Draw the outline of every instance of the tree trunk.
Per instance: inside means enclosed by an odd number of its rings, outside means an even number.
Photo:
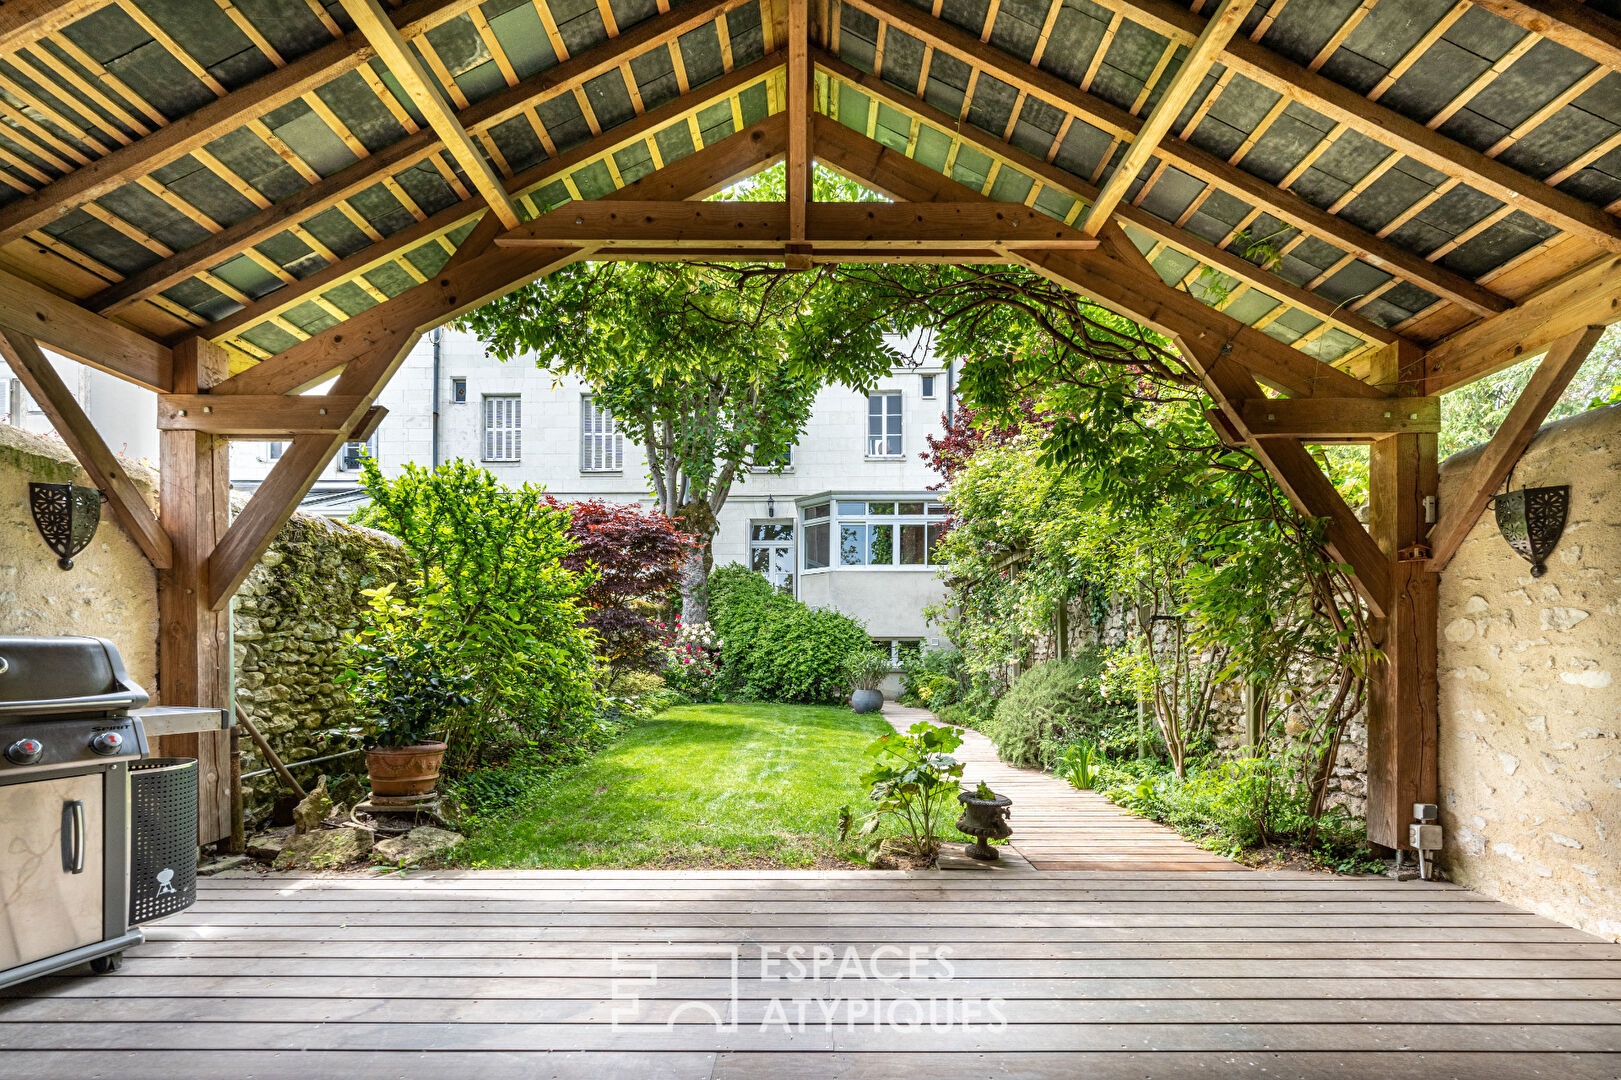
[[[682,624],[689,626],[709,622],[707,579],[713,569],[713,534],[699,537],[701,545],[688,554],[682,584]]]

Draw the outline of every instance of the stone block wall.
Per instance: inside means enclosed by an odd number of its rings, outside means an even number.
[[[354,630],[366,600],[361,591],[401,579],[408,561],[400,543],[389,535],[311,514],[297,513],[289,521],[239,591],[234,606],[234,644],[238,701],[283,760],[291,762],[343,749],[319,741],[316,733],[352,725],[354,718],[345,693],[335,680],[341,668],[338,649],[345,636]],[[265,814],[277,793],[277,778],[269,774],[244,781],[244,802],[250,822]],[[319,774],[362,770],[362,757],[355,755],[336,762],[293,770],[302,783],[313,784]],[[244,736],[244,774],[268,767],[255,746]]]
[[[1486,511],[1440,579],[1440,805],[1446,840],[1443,863],[1454,881],[1614,940],[1621,940],[1621,632],[1621,407],[1590,411],[1543,428],[1510,478],[1513,488],[1570,484],[1569,522],[1542,578],[1501,539],[1492,510]],[[1445,507],[1479,454],[1477,449],[1456,456],[1442,465],[1440,499]]]

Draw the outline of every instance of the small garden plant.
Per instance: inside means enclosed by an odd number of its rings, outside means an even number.
[[[953,812],[964,766],[952,755],[963,740],[955,729],[920,721],[904,732],[891,732],[874,741],[866,751],[875,761],[860,779],[870,787],[869,800],[875,805],[854,832],[861,836],[871,836],[883,825],[897,826],[904,855],[915,864],[932,865],[943,839],[942,828]],[[840,821],[846,834],[853,823],[847,813]]]

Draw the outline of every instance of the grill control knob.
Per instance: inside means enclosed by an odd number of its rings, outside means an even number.
[[[9,746],[5,752],[6,758],[12,763],[19,766],[25,766],[37,763],[42,756],[44,747],[40,741],[30,738],[25,738],[15,742]]]
[[[124,740],[121,734],[111,731],[105,731],[94,736],[90,742],[90,748],[98,755],[109,756],[117,754],[122,751]]]

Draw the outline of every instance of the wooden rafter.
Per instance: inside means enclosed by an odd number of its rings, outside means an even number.
[[[1590,57],[1609,69],[1621,71],[1621,29],[1613,20],[1574,0],[1539,0],[1535,5],[1517,0],[1473,0],[1475,5],[1544,38],[1555,42],[1582,55]]]
[[[344,356],[368,354],[404,326],[422,332],[548,271],[555,261],[544,248],[494,249],[482,256],[444,270],[429,281],[301,343],[216,387],[214,393],[292,393],[318,384],[344,365]],[[603,198],[611,201],[707,196],[784,155],[787,128],[780,114],[677,161]],[[695,195],[686,193],[702,177],[706,183]],[[582,249],[568,248],[569,259],[584,257]]]
[[[1243,75],[1279,93],[1292,93],[1301,104],[1448,175],[1466,174],[1469,185],[1610,251],[1621,251],[1621,224],[1604,211],[1476,151],[1241,36],[1230,42],[1220,61]],[[1103,6],[1113,9],[1126,8],[1129,17],[1155,31],[1193,42],[1202,31],[1205,20],[1170,0],[1108,0]]]
[[[172,564],[172,543],[142,495],[35,341],[9,328],[0,337],[0,353],[62,439],[66,442],[97,488],[104,492],[120,523],[156,569],[166,569]]]
[[[1209,68],[1247,16],[1256,0],[1224,0],[1190,49],[1177,72],[1145,122],[1133,137],[1130,145],[1092,205],[1080,227],[1087,235],[1096,236],[1109,218],[1205,77]]]
[[[810,34],[809,5],[803,0],[789,0],[787,51],[787,88],[786,99],[788,137],[786,155],[786,194],[788,221],[788,242],[798,243],[805,238],[808,207],[812,196],[812,166],[809,134],[812,111],[812,73],[809,58]],[[791,252],[790,267],[801,269],[808,265],[801,252]]]
[[[1236,356],[1261,379],[1296,396],[1328,395],[1382,397],[1381,391],[1204,305],[1187,293],[1168,287],[1143,264],[1140,256],[1122,236],[1115,234],[1113,241],[1092,250],[1013,252],[1017,259],[1043,275],[1087,296],[1096,302],[1151,326],[1168,336],[1228,343]],[[905,155],[819,115],[815,120],[814,147],[819,161],[900,201],[981,201],[984,197]],[[1122,243],[1139,265],[1131,265],[1114,254]],[[1111,241],[1111,230],[1101,238]]]
[[[698,247],[780,248],[800,240],[814,246],[898,254],[912,248],[1028,248],[1044,250],[1091,250],[1099,243],[1043,213],[1020,205],[990,202],[954,203],[811,203],[796,236],[791,208],[775,202],[728,202],[708,203],[638,201],[632,204],[596,202],[579,204],[512,229],[494,241],[500,247],[579,245],[683,248]]]
[[[1488,504],[1494,492],[1502,484],[1603,333],[1603,326],[1588,326],[1560,339],[1550,348],[1496,432],[1483,449],[1450,504],[1445,506],[1432,535],[1429,570],[1441,571],[1447,566]]]
[[[1604,257],[1534,292],[1511,311],[1473,324],[1437,342],[1425,353],[1425,385],[1428,393],[1440,394],[1543,352],[1555,341],[1593,325],[1608,325],[1621,319],[1621,257]]]
[[[768,56],[669,101],[506,181],[507,190],[515,195],[551,183],[590,162],[647,139],[650,134],[769,76],[781,61]],[[363,272],[436,236],[448,233],[479,212],[483,200],[470,200],[447,208],[410,227],[331,265],[291,286],[272,292],[236,313],[214,323],[203,332],[212,338],[222,338],[347,280],[364,281]]]
[[[440,82],[431,75],[393,24],[378,0],[341,0],[362,33],[396,77],[410,98],[457,162],[467,174],[490,208],[510,229],[521,219],[500,181],[443,96]]]
[[[183,156],[242,126],[249,118],[260,117],[299,98],[367,61],[373,53],[364,38],[357,30],[294,61],[237,90],[228,93],[127,146],[120,147],[0,209],[0,246],[54,220],[61,210],[98,197]],[[475,0],[416,0],[389,14],[390,21],[408,41],[466,10]]]
[[[0,270],[0,325],[35,339],[49,347],[149,390],[168,391],[172,372],[171,349],[141,333],[86,310],[77,303],[12,274]]]
[[[1132,230],[1139,230],[1265,292],[1341,326],[1356,335],[1382,342],[1391,342],[1398,336],[1388,329],[1359,316],[1323,296],[1308,291],[1253,264],[1239,255],[1127,203],[1117,209],[1117,217]],[[954,118],[878,79],[819,51],[814,58],[820,68],[896,109],[909,114],[944,132],[956,131],[962,139],[994,157],[1006,159],[1012,167],[1036,179],[1039,184],[1086,204],[1094,201],[1096,189],[1061,168],[968,125],[957,129]]]
[[[1160,152],[1178,169],[1222,188],[1336,247],[1367,257],[1370,262],[1485,316],[1510,308],[1511,302],[1461,275],[1435,265],[1399,245],[1384,240],[1189,143],[1173,139],[1160,144]],[[929,22],[901,0],[846,0],[880,18],[894,22],[921,41],[1081,119],[1118,139],[1132,138],[1144,122],[1096,96],[1081,91],[1045,71],[1035,69],[980,45],[977,39],[944,22]]]

